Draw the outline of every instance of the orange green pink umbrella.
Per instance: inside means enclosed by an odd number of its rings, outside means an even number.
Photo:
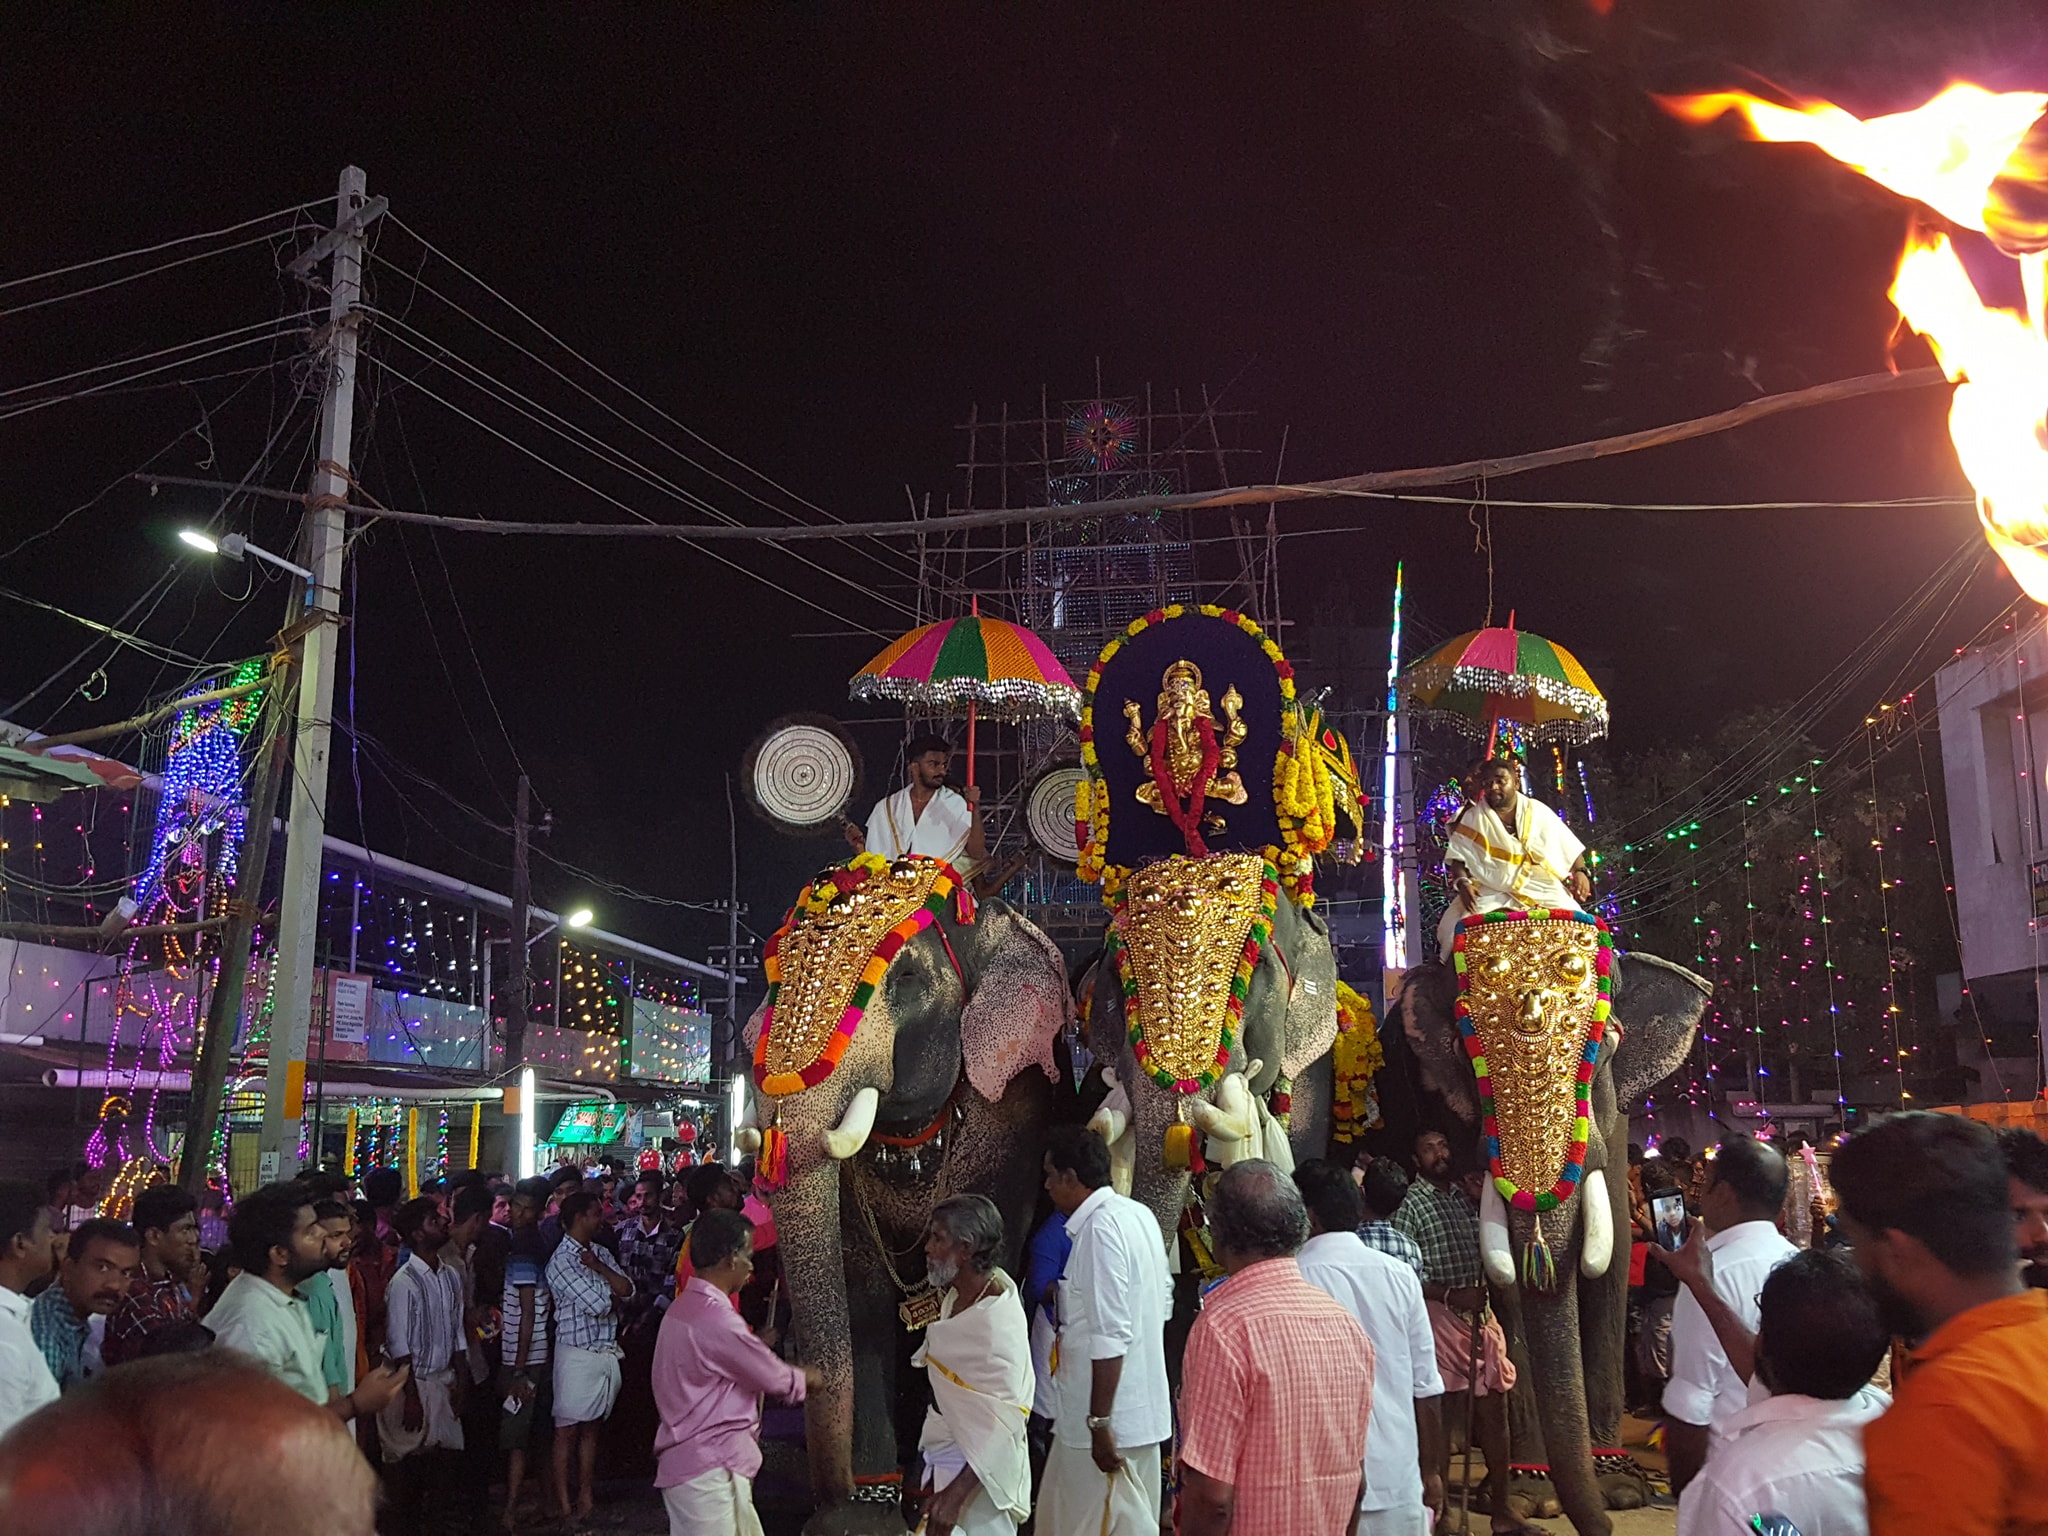
[[[1491,743],[1501,722],[1512,723],[1524,741],[1586,742],[1607,734],[1608,702],[1576,657],[1555,642],[1516,629],[1512,613],[1507,626],[1470,631],[1438,646],[1408,668],[1402,678],[1402,697],[1418,719],[1448,725]]]

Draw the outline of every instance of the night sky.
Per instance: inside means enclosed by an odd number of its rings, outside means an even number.
[[[1888,364],[1887,281],[1908,221],[1901,202],[1805,150],[1749,146],[1665,119],[1648,94],[1772,81],[1872,112],[1914,106],[1953,77],[2039,88],[2048,78],[2048,26],[2037,3],[1858,0],[1485,4],[566,7],[10,7],[0,26],[0,282],[331,196],[340,166],[357,162],[400,221],[376,233],[368,354],[355,462],[364,489],[390,504],[464,516],[615,519],[628,515],[421,393],[437,392],[651,519],[695,520],[700,509],[546,435],[427,364],[422,348],[448,347],[729,516],[773,522],[803,498],[850,520],[900,517],[913,494],[954,495],[966,410],[1089,396],[1222,389],[1258,477],[1311,478],[1517,451],[1679,419]],[[391,756],[336,750],[333,830],[504,888],[506,852],[482,824],[391,764],[394,757],[502,823],[520,758],[555,818],[553,852],[672,899],[715,898],[727,882],[724,777],[770,718],[798,709],[852,716],[844,679],[906,621],[902,559],[809,544],[843,582],[767,550],[717,546],[794,597],[678,546],[487,540],[380,525],[352,560],[353,717]],[[255,652],[283,613],[284,584],[184,554],[175,527],[208,518],[288,550],[294,508],[121,483],[134,468],[302,488],[312,409],[294,401],[296,342],[231,352],[96,398],[4,418],[59,374],[273,318],[299,299],[276,258],[311,239],[305,231],[27,314],[5,310],[105,278],[105,271],[0,291],[0,404],[0,586],[118,623],[170,647],[216,659]],[[1974,512],[1957,508],[1667,514],[1494,511],[1495,608],[1581,652],[1610,691],[1621,750],[1703,732],[1730,710],[1799,694],[1857,649],[1933,570],[1976,538]],[[1494,484],[1495,497],[1715,502],[1958,495],[1941,390],[1802,413],[1699,444]],[[1487,570],[1463,508],[1345,502],[1283,508],[1286,545],[1281,594],[1289,617],[1383,625],[1395,559],[1406,558],[1420,623],[1444,634],[1481,622]],[[38,697],[18,703],[93,638],[59,619],[0,602],[7,714],[50,729],[114,719],[185,677],[184,666],[101,643]],[[782,839],[742,812],[742,862],[760,930],[832,844]],[[1924,661],[1965,640],[2016,591],[1989,565],[1966,590],[1952,582],[1912,635]],[[721,451],[729,463],[579,368],[421,245],[422,237]],[[698,951],[709,921],[601,896],[603,926]],[[422,283],[535,349],[662,440],[643,435],[487,335]],[[539,895],[567,903],[590,889],[543,865]]]

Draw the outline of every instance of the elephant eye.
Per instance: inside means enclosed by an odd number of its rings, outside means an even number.
[[[1583,980],[1588,974],[1588,962],[1584,955],[1576,951],[1569,951],[1559,956],[1557,963],[1557,971],[1564,980],[1575,983]]]

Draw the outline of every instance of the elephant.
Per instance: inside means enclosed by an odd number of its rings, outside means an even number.
[[[775,940],[774,991],[747,1027],[756,1060],[743,1145],[762,1148],[760,1182],[776,1222],[800,1360],[823,1377],[804,1405],[815,1512],[806,1533],[900,1532],[897,1373],[904,1350],[898,1305],[923,1286],[922,1240],[930,1209],[945,1194],[980,1193],[994,1200],[1008,1221],[1005,1267],[1015,1270],[1040,1183],[1044,1132],[1060,1111],[1054,1044],[1073,1016],[1063,957],[1043,932],[1001,901],[987,901],[967,920],[957,877],[938,860],[906,859],[877,872],[878,860],[863,859],[821,878]],[[787,1071],[833,1025],[841,1055],[800,1078]]]
[[[1329,1137],[1332,1098],[1330,1050],[1338,1032],[1335,958],[1327,925],[1319,914],[1282,892],[1275,898],[1271,929],[1245,992],[1243,1009],[1229,1057],[1213,1085],[1190,1095],[1161,1084],[1136,1060],[1129,1034],[1129,1010],[1116,968],[1105,953],[1080,983],[1089,1000],[1087,1038],[1111,1088],[1090,1122],[1110,1143],[1117,1186],[1153,1211],[1177,1259],[1176,1234],[1191,1178],[1186,1167],[1169,1168],[1162,1154],[1167,1133],[1183,1119],[1205,1138],[1210,1161],[1226,1166],[1242,1157],[1262,1155],[1291,1168],[1296,1152],[1319,1156]],[[1283,1077],[1291,1080],[1291,1114],[1284,1135],[1269,1113],[1265,1098]],[[1136,872],[1134,884],[1151,872],[1243,856],[1211,855],[1205,861],[1174,859]],[[1242,929],[1209,936],[1215,944],[1242,946]],[[1228,994],[1218,991],[1211,1001],[1220,1011]]]
[[[1709,983],[1685,968],[1645,953],[1617,953],[1611,965],[1612,1009],[1591,1082],[1591,1124],[1580,1191],[1546,1212],[1509,1208],[1489,1181],[1480,1216],[1482,1255],[1495,1302],[1515,1343],[1522,1375],[1510,1404],[1516,1461],[1548,1464],[1561,1508],[1582,1536],[1607,1536],[1612,1527],[1606,1509],[1639,1505],[1644,1499],[1633,1478],[1597,1475],[1593,1449],[1618,1447],[1623,1409],[1629,1215],[1626,1175],[1627,1121],[1621,1109],[1683,1063],[1712,991]],[[1476,1144],[1482,1125],[1473,1061],[1456,1022],[1457,982],[1450,966],[1432,961],[1405,972],[1388,1004],[1413,1049],[1422,1083],[1468,1131],[1467,1145]],[[1539,1228],[1555,1259],[1557,1286],[1546,1292],[1519,1282],[1513,1255],[1528,1246]],[[1542,1006],[1531,988],[1523,1006]]]

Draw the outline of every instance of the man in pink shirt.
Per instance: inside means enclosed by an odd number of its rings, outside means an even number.
[[[671,1536],[763,1536],[750,1487],[762,1461],[759,1446],[760,1398],[764,1394],[801,1404],[817,1373],[785,1363],[749,1331],[730,1300],[752,1275],[753,1226],[741,1212],[713,1207],[700,1215],[690,1230],[688,1256],[693,1270],[660,1324],[653,1365],[653,1390],[661,1422],[655,1441],[657,1479],[669,1515]]]

